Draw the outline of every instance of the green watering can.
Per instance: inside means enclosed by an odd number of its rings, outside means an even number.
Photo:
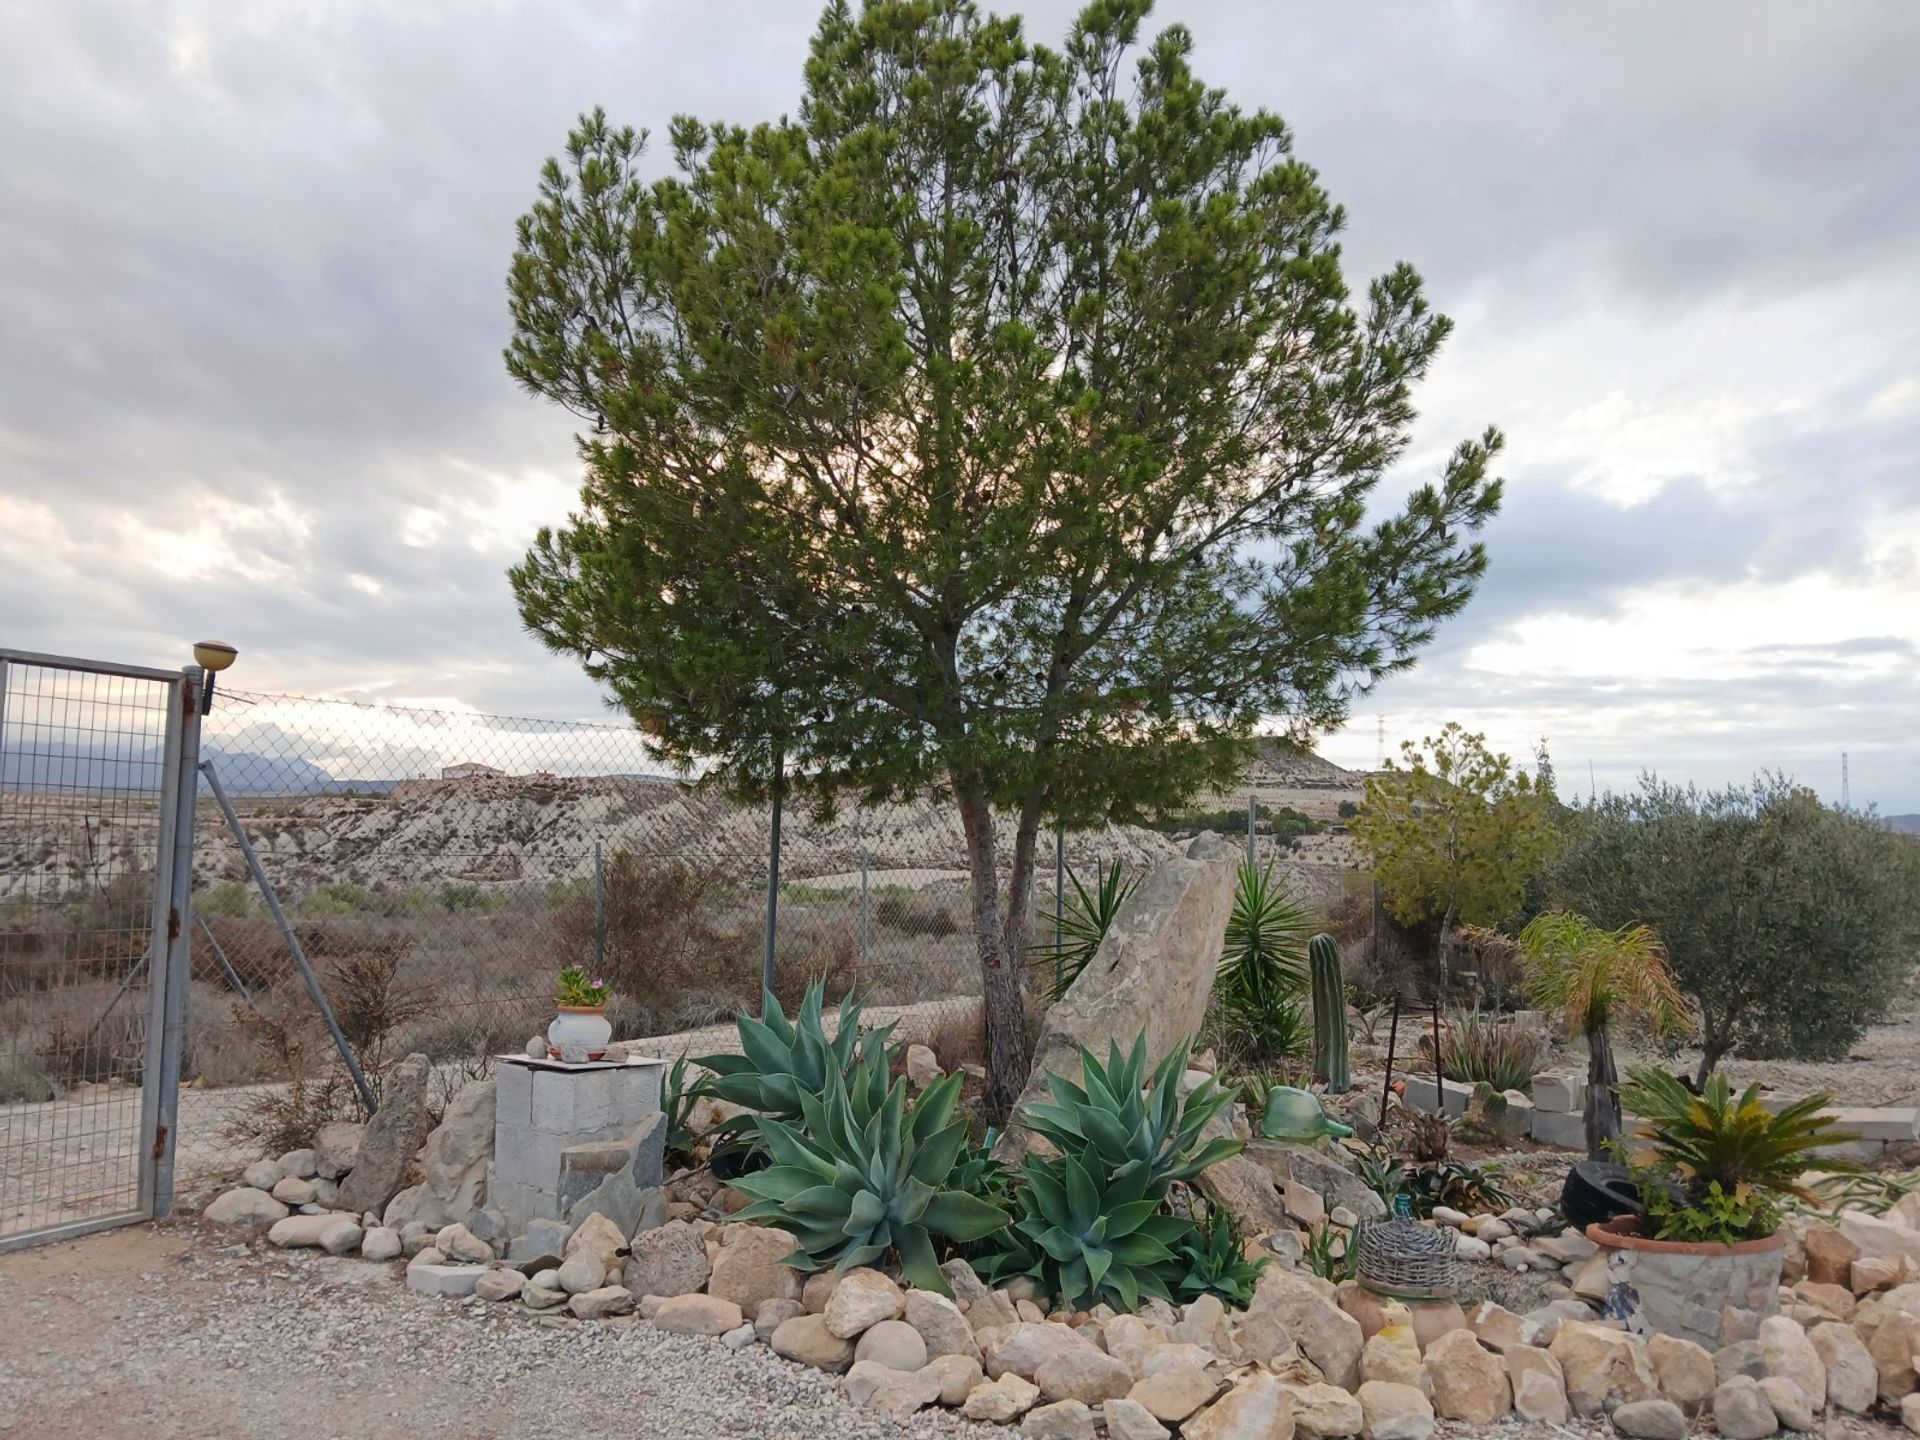
[[[1291,1086],[1275,1086],[1269,1092],[1261,1125],[1262,1135],[1268,1139],[1311,1143],[1325,1137],[1342,1138],[1354,1134],[1352,1127],[1329,1119],[1317,1098],[1307,1090]]]

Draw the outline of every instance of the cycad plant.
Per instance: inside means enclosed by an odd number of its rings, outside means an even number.
[[[1059,924],[1060,938],[1057,944],[1044,944],[1033,947],[1034,963],[1045,971],[1048,997],[1052,1002],[1061,999],[1093,959],[1115,917],[1140,883],[1139,877],[1126,878],[1117,859],[1110,865],[1097,865],[1094,886],[1090,891],[1071,870],[1067,876],[1074,895],[1065,899]]]
[[[784,1262],[807,1271],[868,1265],[896,1255],[906,1276],[917,1286],[948,1294],[936,1239],[958,1245],[980,1240],[1004,1228],[1008,1216],[994,1204],[949,1185],[966,1140],[965,1122],[951,1119],[963,1077],[956,1073],[933,1083],[909,1111],[904,1077],[893,1082],[876,1111],[862,1119],[840,1075],[829,1076],[823,1096],[801,1096],[802,1128],[770,1117],[760,1121],[759,1136],[773,1162],[768,1168],[732,1181],[733,1187],[754,1200],[737,1218],[768,1223],[793,1233],[797,1248]]]
[[[1614,1023],[1637,1018],[1658,1036],[1691,1025],[1690,1009],[1667,965],[1663,946],[1649,926],[1633,925],[1605,931],[1583,915],[1555,911],[1535,918],[1519,935],[1527,967],[1528,993],[1535,1006],[1563,1012],[1569,1027],[1585,1035],[1589,1052],[1585,1126],[1589,1158],[1599,1158],[1620,1133],[1620,1102],[1615,1090],[1618,1080],[1611,1043],[1611,1028]]]
[[[1263,870],[1243,861],[1225,934],[1225,944],[1215,982],[1214,996],[1221,1018],[1251,1061],[1274,1061],[1300,1051],[1307,1037],[1301,1001],[1308,984],[1308,939],[1311,929],[1309,912],[1293,901],[1268,864]]]
[[[1730,1241],[1770,1235],[1778,1223],[1778,1202],[1788,1197],[1819,1198],[1799,1182],[1816,1149],[1856,1139],[1825,1113],[1831,1097],[1815,1094],[1772,1113],[1760,1103],[1758,1085],[1751,1085],[1735,1099],[1724,1074],[1712,1075],[1699,1095],[1690,1091],[1675,1077],[1653,1068],[1634,1070],[1618,1096],[1627,1109],[1647,1122],[1657,1172],[1682,1186],[1680,1202],[1670,1203],[1665,1185],[1642,1187],[1658,1227],[1656,1238]],[[1825,1157],[1818,1162],[1826,1170],[1850,1168]]]

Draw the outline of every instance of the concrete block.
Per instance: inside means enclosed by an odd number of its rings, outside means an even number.
[[[1583,1108],[1586,1088],[1584,1079],[1578,1076],[1559,1072],[1544,1072],[1535,1076],[1532,1085],[1532,1099],[1536,1110],[1563,1114],[1580,1112]]]
[[[560,1071],[529,1067],[533,1077],[530,1124],[533,1130],[577,1140],[596,1136],[609,1125],[613,1110],[613,1087],[611,1070]]]
[[[1584,1151],[1586,1147],[1585,1121],[1582,1114],[1539,1109],[1536,1089],[1536,1106],[1532,1120],[1532,1138],[1540,1143]]]
[[[1886,1149],[1887,1142],[1867,1139],[1861,1139],[1817,1147],[1809,1152],[1814,1157],[1845,1160],[1861,1164],[1870,1164],[1878,1160]]]
[[[1406,1076],[1405,1103],[1412,1108],[1431,1113],[1437,1108],[1438,1103],[1435,1082],[1431,1076]],[[1445,1082],[1445,1113],[1456,1118],[1465,1114],[1473,1093],[1473,1086],[1449,1080]]]
[[[557,1216],[559,1211],[557,1190],[550,1190],[525,1183],[500,1179],[495,1171],[490,1170],[489,1185],[489,1204],[502,1214],[509,1229],[517,1235],[541,1218]]]
[[[1840,1129],[1853,1133],[1864,1141],[1894,1142],[1911,1141],[1920,1137],[1920,1112],[1912,1108],[1894,1107],[1834,1107],[1829,1112]]]
[[[477,1265],[436,1264],[414,1263],[407,1266],[406,1277],[408,1288],[423,1294],[451,1297],[461,1297],[473,1294],[479,1279],[488,1267]]]
[[[503,1123],[524,1128],[531,1126],[532,1089],[534,1070],[526,1065],[511,1063],[499,1063],[494,1066],[494,1077],[496,1085],[496,1123]]]
[[[562,1151],[571,1143],[568,1136],[542,1130],[511,1127],[496,1123],[495,1155],[491,1170],[501,1181],[524,1184],[556,1192]]]

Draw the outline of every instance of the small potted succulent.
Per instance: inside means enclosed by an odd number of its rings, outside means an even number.
[[[566,967],[559,972],[556,1000],[558,1014],[547,1030],[549,1057],[558,1060],[598,1060],[604,1057],[613,1030],[605,1014],[610,992],[605,981],[598,978],[590,979],[580,967]]]

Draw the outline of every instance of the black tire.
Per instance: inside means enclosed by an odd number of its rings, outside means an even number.
[[[1624,1214],[1638,1215],[1645,1213],[1632,1174],[1627,1167],[1610,1162],[1588,1160],[1576,1164],[1569,1172],[1563,1187],[1560,1207],[1569,1224],[1583,1231],[1588,1225],[1603,1222]]]

